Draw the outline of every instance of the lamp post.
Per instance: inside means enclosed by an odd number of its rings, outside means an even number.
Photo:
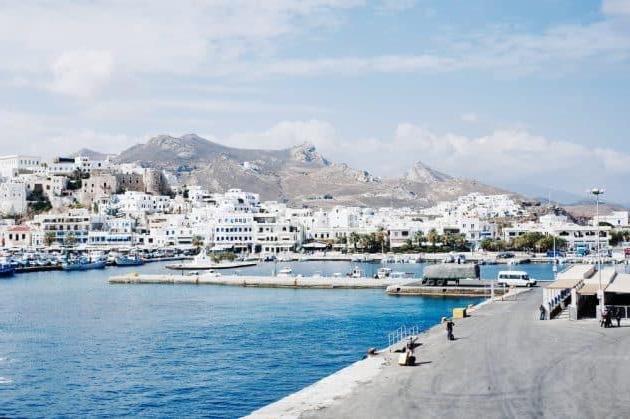
[[[600,232],[599,209],[599,205],[600,195],[604,194],[604,189],[598,188],[593,188],[590,193],[595,196],[596,202],[596,229],[597,251],[598,277],[599,275],[599,295],[600,299],[599,310],[599,315],[600,317],[605,306],[604,295],[602,284],[601,262],[600,239]]]

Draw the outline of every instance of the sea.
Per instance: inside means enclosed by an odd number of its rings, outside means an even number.
[[[481,302],[479,298],[396,297],[386,295],[382,289],[273,289],[202,285],[112,285],[107,282],[109,276],[125,272],[164,273],[164,263],[151,263],[141,267],[115,268],[82,272],[48,272],[21,274],[0,281],[0,417],[65,417],[124,416],[233,418],[242,416],[292,393],[363,358],[369,347],[384,348],[388,343],[388,333],[402,326],[427,329],[452,313],[451,309]],[[286,265],[301,275],[346,273],[359,264],[369,276],[383,265],[342,262],[294,262],[290,263],[267,263],[237,270],[231,273],[270,275]],[[553,278],[551,265],[530,264],[518,266],[534,277],[545,281]],[[391,269],[420,275],[424,264],[391,264]],[[505,265],[482,266],[482,278],[494,278]]]

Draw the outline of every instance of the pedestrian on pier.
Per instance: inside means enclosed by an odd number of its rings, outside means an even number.
[[[539,308],[540,314],[540,320],[545,320],[546,318],[546,312],[545,308],[543,304],[541,304]]]
[[[450,319],[448,319],[446,323],[447,339],[447,340],[451,341],[455,340],[453,333],[454,322]]]
[[[622,316],[622,311],[621,307],[617,307],[615,313],[615,318],[617,322],[617,327],[620,327],[620,324]]]

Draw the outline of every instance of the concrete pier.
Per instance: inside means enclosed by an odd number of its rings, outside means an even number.
[[[537,320],[542,289],[533,289],[508,300],[491,302],[476,310],[469,319],[455,320],[455,341],[447,341],[443,326],[438,326],[421,335],[419,341],[422,345],[416,349],[417,365],[413,367],[401,367],[395,362],[397,354],[387,351],[357,363],[301,391],[252,413],[251,418],[528,418],[580,418],[627,417],[630,409],[630,355],[627,349],[630,345],[630,323],[622,324],[621,328],[602,329],[596,321]]]
[[[404,283],[410,280],[389,279],[334,277],[315,277],[281,276],[272,277],[268,276],[218,276],[210,274],[190,275],[141,275],[133,274],[114,276],[109,279],[110,284],[182,284],[205,285],[220,285],[277,288],[319,288],[323,289],[346,288],[379,288],[384,289],[391,285]]]

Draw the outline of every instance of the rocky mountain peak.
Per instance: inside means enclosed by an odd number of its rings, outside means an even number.
[[[298,145],[293,147],[289,149],[291,159],[299,162],[308,163],[319,163],[324,165],[328,165],[329,163],[317,150],[314,144],[307,142]]]
[[[418,161],[409,169],[405,176],[405,178],[407,181],[419,183],[435,183],[448,181],[454,179],[448,175],[435,170],[426,165],[420,161]]]

